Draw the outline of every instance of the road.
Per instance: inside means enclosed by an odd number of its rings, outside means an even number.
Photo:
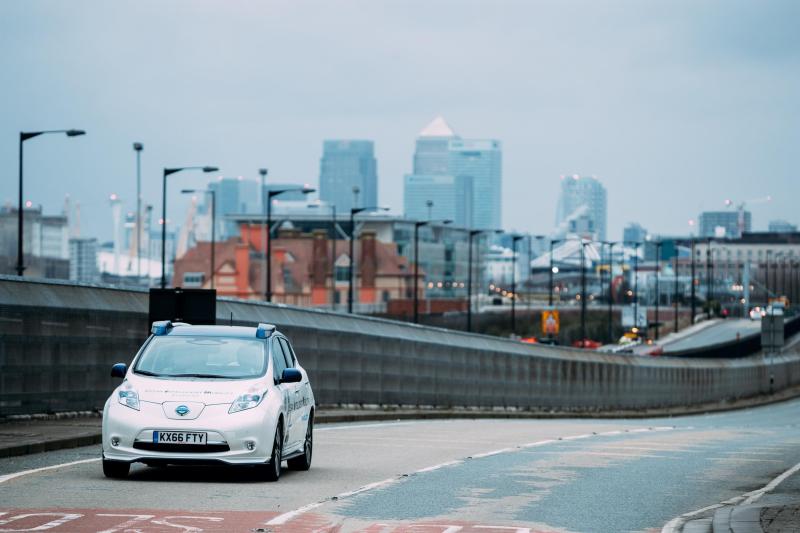
[[[260,531],[454,532],[529,531],[590,532],[657,531],[674,517],[767,485],[771,479],[800,462],[799,400],[759,408],[711,415],[647,420],[482,420],[416,421],[318,426],[314,462],[310,472],[285,472],[279,483],[264,483],[242,469],[178,467],[160,468],[134,467],[128,480],[116,481],[103,478],[96,446],[0,460],[0,531],[23,530],[50,524],[49,532]]]
[[[727,319],[707,328],[703,329],[692,335],[670,342],[663,344],[665,352],[682,350],[701,347],[735,340],[738,334],[742,336],[758,333],[761,327],[761,322],[748,319]]]

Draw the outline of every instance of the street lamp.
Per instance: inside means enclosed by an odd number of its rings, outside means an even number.
[[[217,167],[209,166],[194,166],[190,167],[184,167],[164,168],[162,182],[162,215],[161,226],[162,230],[161,234],[161,280],[160,285],[161,289],[166,289],[166,232],[167,216],[166,203],[167,199],[166,195],[167,177],[172,174],[186,170],[200,170],[205,173],[215,172],[219,170]]]
[[[136,197],[136,235],[137,275],[137,285],[140,281],[141,275],[141,247],[142,237],[141,228],[142,224],[141,213],[141,170],[140,159],[143,148],[143,144],[139,142],[133,142],[133,148],[136,154],[136,186],[137,190]]]
[[[336,268],[335,264],[336,260],[336,246],[337,234],[336,225],[337,223],[336,204],[329,204],[332,212],[332,231],[333,235],[331,244],[332,246],[331,273],[332,277],[331,298],[331,309],[336,310],[336,302],[335,298],[336,290]],[[319,208],[321,204],[308,204],[308,208]]]
[[[678,276],[678,257],[679,255],[677,246],[675,247],[674,266],[674,293],[673,297],[674,315],[674,332],[677,332],[679,323],[678,314],[679,309]]]
[[[353,299],[354,277],[354,265],[355,261],[354,254],[355,226],[355,215],[365,211],[373,211],[377,210],[388,211],[387,207],[370,206],[372,207],[355,207],[350,209],[350,225],[349,254],[350,254],[348,282],[348,313],[353,314]]]
[[[554,279],[553,279],[556,267],[554,266],[553,251],[553,245],[564,241],[564,239],[558,239],[552,240],[551,238],[550,242],[549,253],[550,257],[549,274],[548,273],[549,281],[549,292],[548,305],[551,309],[553,306],[553,287]]]
[[[262,253],[262,272],[266,272],[267,268],[267,257],[266,253],[267,243],[267,227],[266,223],[267,215],[266,181],[268,170],[267,168],[259,168],[260,182],[260,187],[261,221],[261,227],[262,245],[261,249]]]
[[[267,241],[266,266],[266,289],[265,298],[267,302],[272,302],[272,267],[271,260],[272,238],[271,234],[272,232],[271,213],[273,197],[289,192],[301,192],[304,194],[314,193],[316,189],[306,186],[301,186],[277,189],[267,191],[267,222],[266,220],[268,238]]]
[[[656,265],[655,291],[656,295],[655,306],[655,319],[654,317],[655,325],[655,340],[659,340],[659,314],[660,294],[659,277],[660,257],[660,253],[663,242],[659,241],[655,243],[656,253]]]
[[[51,130],[32,132],[20,132],[19,145],[19,180],[18,219],[18,231],[17,264],[16,268],[18,277],[23,275],[25,269],[23,255],[23,226],[24,222],[23,189],[23,143],[27,140],[45,134],[64,133],[69,137],[85,135],[85,131],[73,129],[67,130]]]
[[[215,289],[215,283],[214,279],[216,266],[215,257],[215,244],[216,210],[215,206],[216,202],[215,195],[216,197],[215,190],[182,189],[181,193],[186,194],[202,193],[203,194],[210,194],[211,198],[211,257],[209,277],[210,277],[210,285],[211,289]]]
[[[638,241],[633,241],[631,242],[634,246],[634,288],[633,292],[634,308],[634,327],[639,328],[638,317],[638,250],[642,243]]]
[[[473,264],[473,238],[485,232],[493,232],[497,234],[503,233],[501,230],[469,230],[468,251],[468,275],[467,290],[468,294],[467,297],[468,301],[467,314],[467,331],[472,332],[472,286]]]
[[[517,246],[517,242],[525,238],[524,236],[518,235],[512,235],[512,264],[511,311],[511,329],[512,335],[516,335],[516,321],[515,304],[517,296],[516,285],[516,268]]]
[[[580,242],[581,280],[581,349],[586,347],[586,287],[585,262],[585,248],[587,245],[591,245],[591,241],[584,241],[582,238]]]
[[[414,308],[413,315],[413,322],[418,323],[419,316],[418,315],[419,296],[418,275],[418,267],[419,263],[418,259],[419,255],[418,247],[419,235],[419,228],[435,222],[431,220],[425,221],[414,221],[414,287],[413,304]],[[445,224],[450,224],[452,220],[441,220],[440,223]]]
[[[608,271],[609,275],[608,296],[608,311],[607,322],[609,343],[613,342],[613,247],[619,243],[606,241],[601,244],[608,245],[609,262]]]
[[[694,236],[691,239],[691,277],[690,308],[691,315],[690,318],[690,326],[694,324],[696,313],[696,264],[696,253],[695,246],[696,244]]]

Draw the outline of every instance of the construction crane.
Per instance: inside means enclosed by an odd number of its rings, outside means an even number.
[[[737,211],[737,221],[738,237],[741,237],[746,228],[745,223],[745,209],[747,205],[769,203],[772,199],[771,195],[760,198],[755,198],[743,201],[737,204],[736,205],[732,199],[725,199],[725,206],[729,208],[735,208]]]

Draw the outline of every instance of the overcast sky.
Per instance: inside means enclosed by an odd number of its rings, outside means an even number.
[[[87,137],[44,136],[25,143],[26,198],[54,213],[60,211],[66,192],[82,205],[82,235],[111,237],[108,194],[118,193],[131,211],[135,198],[134,140],[143,142],[143,195],[160,211],[160,169],[164,166],[217,164],[226,176],[258,177],[257,168],[267,166],[274,180],[317,183],[323,139],[370,139],[376,142],[380,201],[401,212],[403,175],[411,171],[415,135],[438,113],[464,138],[496,138],[503,142],[503,221],[505,228],[543,233],[553,228],[560,174],[596,175],[608,188],[609,238],[620,238],[624,224],[636,220],[655,233],[687,233],[687,221],[703,210],[722,209],[726,197],[738,202],[773,196],[772,203],[752,203],[754,227],[762,230],[773,217],[799,223],[800,83],[800,7],[799,1],[488,1],[206,1],[68,1],[5,0],[0,3],[0,169],[0,201],[16,203],[18,131],[70,127],[87,129]],[[184,220],[177,196],[180,188],[203,186],[206,176],[186,173],[172,180],[170,220]]]

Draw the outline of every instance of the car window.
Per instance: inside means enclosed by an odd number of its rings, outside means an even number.
[[[273,374],[276,383],[282,375],[283,371],[286,367],[286,363],[283,354],[283,352],[277,338],[273,338],[272,345]]]
[[[287,368],[294,368],[296,364],[296,361],[292,350],[287,339],[283,338],[280,338],[280,342],[282,347],[287,366]]]
[[[159,377],[197,377],[239,379],[259,377],[266,372],[267,363],[263,341],[228,337],[198,336],[157,336],[150,341],[135,365],[134,372]]]

